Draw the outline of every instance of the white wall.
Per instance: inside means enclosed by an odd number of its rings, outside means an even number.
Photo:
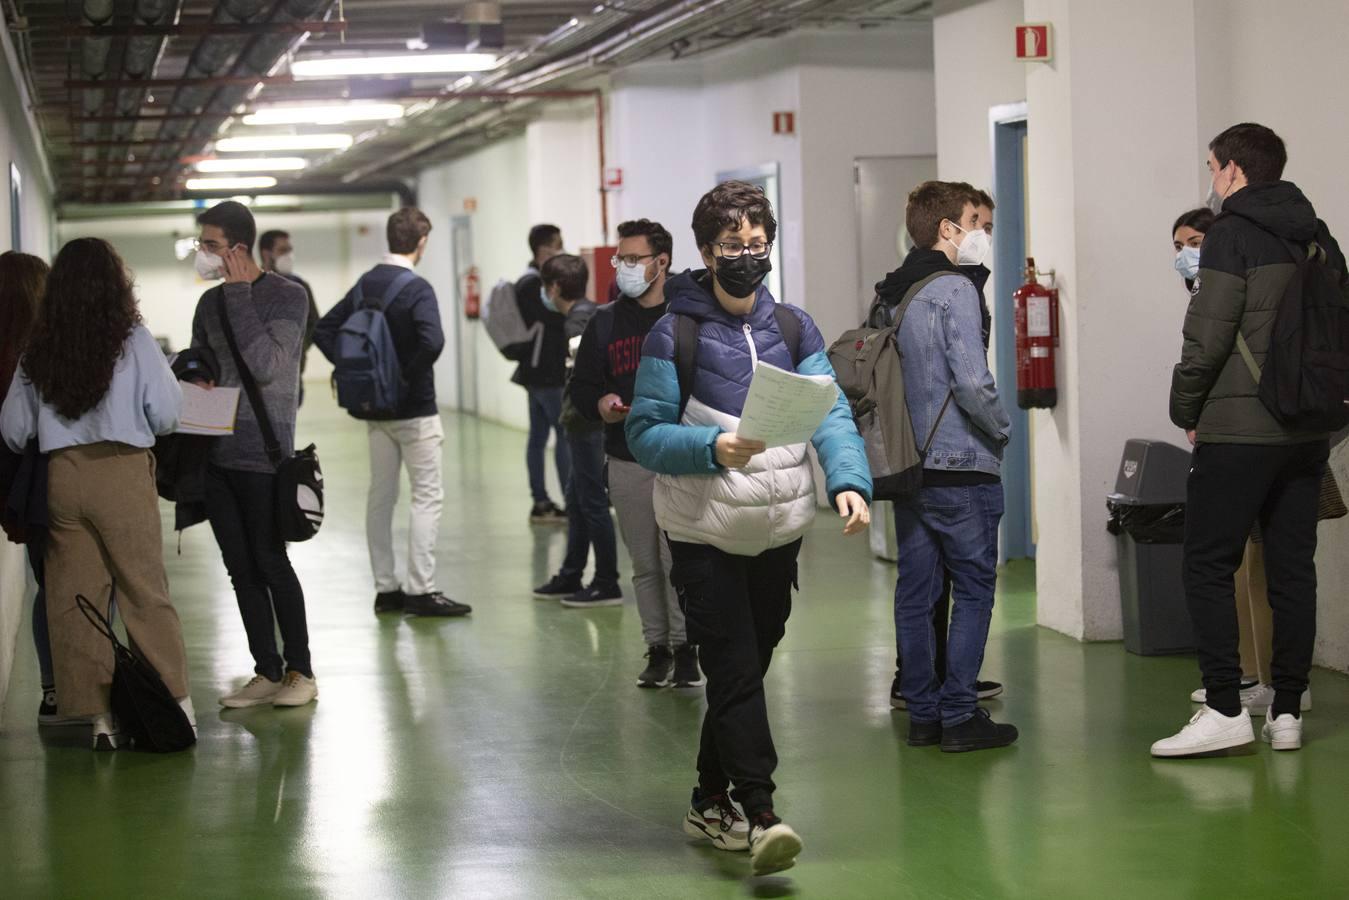
[[[195,213],[175,216],[67,221],[59,222],[57,231],[61,243],[80,236],[99,236],[111,242],[134,273],[142,315],[153,334],[167,336],[176,350],[190,345],[191,324],[198,298],[215,283],[203,282],[195,273],[191,256],[183,262],[176,258],[173,245],[177,239],[196,235]],[[310,283],[321,314],[337,303],[361,274],[380,261],[387,248],[385,233],[388,210],[354,210],[348,211],[301,213],[257,213],[258,232],[274,229],[289,231],[295,248],[296,273]],[[316,348],[312,350],[307,364],[306,381],[325,383],[332,369]]]

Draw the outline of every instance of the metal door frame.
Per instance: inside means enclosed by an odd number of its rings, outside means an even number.
[[[472,215],[456,215],[450,217],[451,266],[456,302],[455,306],[453,330],[457,372],[456,385],[457,409],[462,412],[469,411],[475,414],[479,412],[477,369],[477,330],[469,327],[469,349],[466,369],[463,337],[466,326],[464,288],[461,272],[461,250],[466,249],[469,266],[473,266],[473,240]],[[466,393],[465,383],[470,376],[472,381],[472,402],[471,409],[466,403]],[[460,232],[461,225],[465,236],[462,243],[455,238]]]

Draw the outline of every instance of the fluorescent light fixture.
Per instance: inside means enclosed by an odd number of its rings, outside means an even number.
[[[353,122],[400,120],[405,116],[404,106],[396,103],[356,103],[352,104],[317,106],[279,106],[265,107],[243,117],[242,122],[246,125],[297,125],[301,124],[332,125]]]
[[[336,57],[295,61],[292,66],[292,74],[298,78],[332,78],[365,75],[406,75],[489,71],[497,65],[497,55],[490,53],[430,53],[419,52],[390,56]]]
[[[351,136],[346,134],[333,133],[329,134],[295,135],[252,135],[219,139],[215,145],[215,150],[220,153],[243,152],[301,151],[308,150],[346,150],[353,144],[354,140]]]
[[[203,173],[262,172],[297,171],[306,168],[308,161],[299,157],[241,157],[239,158],[221,158],[200,160],[195,165],[196,170]]]
[[[254,189],[264,189],[274,187],[277,183],[277,179],[270,176],[248,176],[240,177],[194,178],[186,180],[186,190],[193,191],[243,190]]]

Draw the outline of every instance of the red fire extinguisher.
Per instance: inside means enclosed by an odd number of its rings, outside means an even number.
[[[1055,349],[1058,345],[1058,291],[1039,284],[1034,258],[1027,258],[1024,284],[1013,294],[1017,372],[1017,401],[1020,408],[1053,408],[1058,403],[1055,369]]]
[[[481,313],[481,291],[479,270],[474,266],[469,269],[465,276],[464,303],[464,313],[466,318],[470,320],[479,320]]]

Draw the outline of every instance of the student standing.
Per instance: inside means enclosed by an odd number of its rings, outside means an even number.
[[[170,598],[162,554],[162,536],[152,448],[158,435],[170,433],[178,424],[183,395],[160,348],[141,321],[127,269],[110,245],[96,238],[81,238],[63,246],[52,267],[32,337],[0,413],[0,429],[9,448],[19,453],[34,437],[49,456],[49,531],[46,561],[47,611],[54,669],[63,715],[92,719],[94,750],[113,750],[123,743],[119,725],[109,709],[114,657],[108,641],[85,618],[75,602],[78,594],[107,611],[115,582],[120,612],[133,644],[158,673],[195,727],[181,626]]]
[[[1242,671],[1233,578],[1252,528],[1258,523],[1264,542],[1269,602],[1273,612],[1272,701],[1261,736],[1277,750],[1296,750],[1302,745],[1301,701],[1307,688],[1315,640],[1317,512],[1329,450],[1328,435],[1286,427],[1261,401],[1254,372],[1268,360],[1274,321],[1281,302],[1301,302],[1301,296],[1283,297],[1296,268],[1294,254],[1318,249],[1344,289],[1349,289],[1345,261],[1338,245],[1297,185],[1281,180],[1288,156],[1283,140],[1267,127],[1246,122],[1225,130],[1210,142],[1208,164],[1223,209],[1203,239],[1195,288],[1185,320],[1183,355],[1173,374],[1170,406],[1173,423],[1186,430],[1196,450],[1187,488],[1184,579],[1205,690],[1205,704],[1177,734],[1152,744],[1153,756],[1187,756],[1241,746],[1256,740],[1249,710],[1241,705]]]
[[[568,608],[590,608],[622,605],[622,593],[619,585],[616,542],[604,473],[604,428],[580,414],[571,396],[564,396],[561,418],[572,467],[566,495],[568,526],[567,550],[562,568],[549,582],[535,590],[535,596],[544,599],[557,598]],[[541,301],[545,308],[565,316],[564,331],[570,347],[578,347],[598,306],[585,296],[589,276],[588,267],[580,257],[562,253],[545,261],[541,273]],[[595,551],[595,573],[591,585],[582,587],[582,579],[591,546]]]
[[[988,235],[977,223],[978,194],[966,183],[926,182],[909,196],[905,223],[916,248],[878,287],[878,296],[892,316],[901,315],[898,339],[907,405],[920,445],[927,447],[921,490],[895,505],[898,571],[895,593],[896,636],[904,662],[900,686],[910,714],[910,746],[940,745],[944,752],[960,752],[1006,746],[1017,739],[1015,727],[996,723],[977,705],[977,677],[984,655],[996,589],[999,523],[1003,512],[1001,461],[1011,425],[986,360],[978,289],[957,264],[982,262]],[[948,572],[953,602],[943,678],[935,672],[932,654],[934,644],[933,607],[941,601]]]
[[[642,346],[648,333],[666,312],[665,290],[673,248],[672,235],[661,224],[641,218],[618,225],[619,242],[614,260],[620,296],[612,303],[600,308],[582,340],[569,388],[575,407],[590,420],[604,423],[609,492],[623,540],[633,564],[633,582],[648,660],[636,683],[644,688],[701,686],[704,682],[699,666],[697,647],[687,642],[684,616],[669,578],[671,563],[668,543],[655,518],[654,500],[655,474],[635,462],[623,429],[631,405]]]
[[[797,307],[779,306],[763,286],[778,225],[763,190],[744,182],[725,182],[703,197],[694,211],[693,231],[707,269],[678,275],[667,287],[671,313],[659,321],[646,339],[625,434],[636,461],[658,474],[655,487],[655,518],[671,539],[673,581],[679,590],[690,638],[700,646],[708,701],[697,762],[698,780],[684,824],[686,832],[724,850],[750,850],[754,874],[766,874],[792,866],[802,846],[799,836],[775,814],[773,773],[778,760],[769,727],[764,680],[774,649],[783,636],[797,579],[797,557],[816,510],[814,475],[803,444],[767,450],[763,443],[743,439],[735,434],[754,370],[761,363],[810,375],[833,375],[823,339],[809,316]],[[840,391],[838,401],[811,440],[826,474],[829,498],[846,521],[845,534],[861,533],[869,523],[870,470],[847,403]],[[688,339],[694,343],[692,381],[681,383],[678,362]],[[730,799],[742,805],[748,825]]]
[[[528,398],[529,432],[527,444],[527,470],[533,503],[530,515],[531,524],[563,525],[568,523],[567,514],[548,495],[545,467],[545,452],[550,434],[556,434],[555,463],[561,489],[565,492],[570,481],[571,467],[569,448],[560,421],[566,370],[567,348],[563,316],[543,305],[540,272],[545,261],[563,252],[562,234],[556,226],[541,224],[533,227],[529,233],[530,265],[515,286],[516,303],[526,327],[542,323],[541,343],[536,363],[533,343],[514,348],[509,355],[520,362],[512,380],[526,389]]]
[[[300,406],[303,402],[304,394],[303,375],[306,369],[308,352],[314,342],[313,335],[320,319],[320,313],[310,284],[294,272],[294,249],[290,234],[280,230],[270,230],[262,234],[258,240],[259,252],[263,271],[274,273],[299,285],[305,290],[308,300],[308,312],[300,362],[301,380],[298,393]]]
[[[376,594],[375,613],[400,611],[419,616],[464,616],[472,607],[452,600],[436,589],[435,553],[443,502],[442,457],[444,430],[436,400],[433,365],[445,346],[437,297],[430,283],[413,273],[425,253],[432,222],[419,210],[408,206],[389,216],[386,232],[389,251],[381,263],[366,273],[318,325],[314,342],[330,361],[336,362],[338,335],[344,323],[366,302],[379,305],[391,336],[404,383],[398,408],[384,412],[350,414],[366,421],[369,442],[370,474],[366,524],[368,546]],[[406,591],[398,581],[392,528],[403,466],[408,471],[411,499]]]
[[[257,415],[245,393],[241,391],[234,433],[214,440],[206,473],[206,502],[208,517],[232,582],[255,665],[255,676],[238,690],[219,699],[223,707],[238,708],[261,705],[302,706],[317,699],[318,688],[311,664],[304,594],[276,522],[276,468],[265,447]],[[252,257],[257,228],[250,210],[238,202],[224,201],[198,216],[200,231],[194,265],[202,279],[225,282],[203,293],[193,318],[192,347],[209,346],[219,363],[221,386],[242,387],[238,364],[225,333],[222,317],[227,315],[240,355],[257,382],[284,459],[293,454],[301,351],[309,304],[302,287],[277,275],[262,272]],[[280,630],[284,652],[277,652],[276,629]]]

